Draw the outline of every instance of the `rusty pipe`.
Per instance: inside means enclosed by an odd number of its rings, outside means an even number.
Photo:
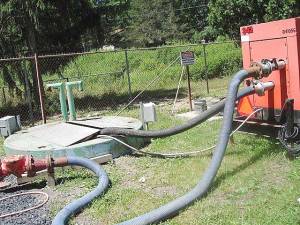
[[[280,70],[284,69],[286,65],[286,61],[281,59],[274,59],[270,60],[268,59],[264,59],[259,62],[256,62],[252,63],[251,67],[245,70],[249,73],[249,74],[257,79],[262,79],[260,78],[266,77],[272,73],[272,71],[276,70]]]
[[[36,172],[44,170],[52,171],[54,167],[62,167],[68,165],[68,161],[66,157],[62,157],[55,159],[51,158],[50,156],[44,159],[35,159],[31,156],[19,155],[14,155],[12,156],[8,156],[0,160],[0,180],[3,180],[5,176],[14,175],[20,178],[23,174],[27,174],[30,178],[31,177],[35,176]]]

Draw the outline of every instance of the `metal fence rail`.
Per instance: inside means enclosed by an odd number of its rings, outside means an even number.
[[[86,116],[102,114],[115,114],[132,100],[135,105],[141,101],[152,101],[172,106],[178,87],[179,105],[186,103],[187,91],[187,81],[186,76],[182,76],[182,82],[178,85],[182,70],[179,58],[179,52],[187,50],[194,51],[196,56],[196,64],[190,67],[191,77],[192,97],[196,98],[210,95],[215,96],[223,96],[226,89],[226,79],[219,79],[236,68],[230,68],[231,64],[222,62],[223,68],[219,68],[216,62],[230,58],[232,53],[236,59],[236,64],[240,63],[240,55],[239,48],[234,48],[235,43],[231,42],[183,45],[108,51],[96,51],[92,52],[49,55],[34,55],[29,57],[5,59],[0,59],[0,104],[0,116],[20,114],[23,124],[33,124],[59,117],[60,109],[58,90],[48,89],[46,84],[61,83],[83,80],[83,92],[74,88],[75,104],[79,116]],[[231,51],[225,51],[221,54],[219,50],[222,45],[224,49],[231,49]],[[166,106],[166,110],[172,108]]]

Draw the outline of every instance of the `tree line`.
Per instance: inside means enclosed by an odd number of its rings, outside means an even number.
[[[146,47],[177,43],[198,43],[203,40],[212,41],[223,39],[239,39],[239,26],[298,16],[300,12],[300,0],[294,0],[50,0],[0,0],[0,58],[8,58],[39,54],[50,54],[55,53],[88,51],[100,48],[104,45],[113,45],[119,48]],[[11,96],[23,96],[28,88],[32,96],[32,100],[38,105],[37,79],[35,75],[35,66],[33,61],[24,60],[11,63],[0,62],[0,86],[8,87]],[[40,67],[41,73],[45,74],[51,70],[59,68],[62,62],[57,61],[50,68],[45,65]]]
[[[0,57],[12,57],[29,54],[36,52],[47,53],[78,51],[88,50],[110,44],[119,47],[155,46],[178,42],[198,42],[203,39],[214,41],[219,35],[232,39],[238,38],[239,26],[292,17],[299,15],[300,2],[296,0],[150,0],[50,0],[2,0],[0,4]]]

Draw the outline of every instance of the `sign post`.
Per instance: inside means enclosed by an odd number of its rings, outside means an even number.
[[[190,51],[184,51],[186,52],[181,52],[180,56],[181,60],[181,65],[185,67],[186,75],[187,73],[188,89],[188,95],[189,99],[190,111],[192,111],[193,110],[192,105],[192,96],[191,91],[190,76],[189,65],[193,65],[195,62],[195,57],[194,52]]]

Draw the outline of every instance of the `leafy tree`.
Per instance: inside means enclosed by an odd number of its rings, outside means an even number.
[[[174,6],[175,14],[178,19],[177,23],[179,28],[183,33],[183,35],[181,38],[188,40],[192,39],[193,36],[197,33],[201,31],[207,26],[208,6],[208,0],[176,0],[178,1],[174,1]]]
[[[2,0],[0,4],[0,57],[13,57],[40,52],[38,53],[47,53],[73,51],[81,51],[83,47],[88,45],[91,47],[102,46],[113,29],[117,26],[116,23],[109,24],[119,14],[119,11],[124,9],[128,1],[106,0],[101,1],[97,0],[54,0],[50,1],[42,0]],[[18,85],[23,85],[25,81],[24,74],[31,74],[30,81],[34,84],[31,86],[36,87],[35,67],[33,63],[28,64],[19,62],[9,66],[3,64],[0,68],[0,75],[5,83],[12,89],[18,90]],[[35,98],[37,101],[37,89],[33,88]],[[48,68],[42,67],[43,71]]]
[[[136,0],[132,2],[131,7],[130,13],[131,17],[131,22],[126,35],[129,41],[136,45],[145,46],[155,46],[165,44],[167,40],[171,40],[179,36],[178,28],[173,6],[172,1],[168,0],[154,0],[150,1],[146,0]]]
[[[289,0],[285,1],[279,0],[211,0],[209,4],[209,14],[208,18],[209,24],[214,30],[217,30],[220,35],[229,35],[231,38],[238,39],[239,35],[239,27],[250,24],[263,22],[287,18],[299,15],[299,2],[296,0]]]

